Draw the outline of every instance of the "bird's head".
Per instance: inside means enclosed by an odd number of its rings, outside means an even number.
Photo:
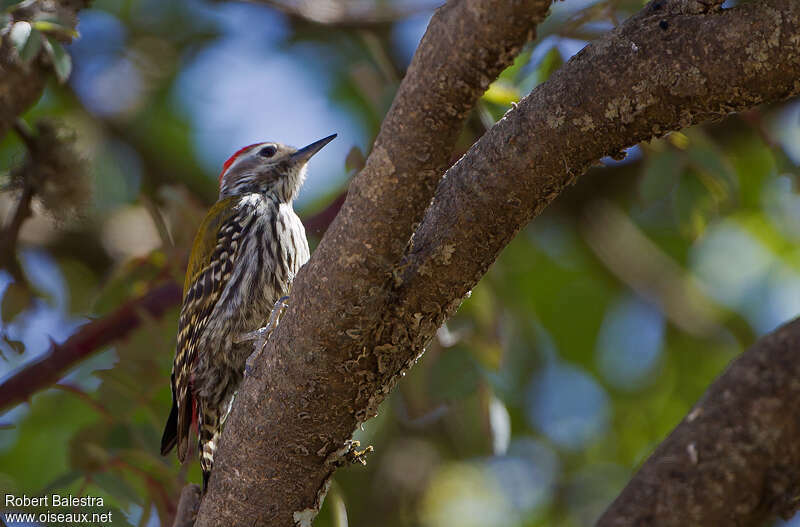
[[[233,154],[225,163],[219,177],[220,189],[219,197],[223,198],[252,193],[272,194],[281,202],[289,203],[294,199],[306,176],[306,166],[309,159],[338,135],[334,134],[299,149],[278,143],[270,142],[257,143],[242,148]]]

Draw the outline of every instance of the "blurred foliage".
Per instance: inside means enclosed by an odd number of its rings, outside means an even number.
[[[367,465],[341,469],[316,525],[457,526],[583,526],[591,523],[728,362],[757,338],[800,312],[800,199],[795,191],[800,155],[800,104],[791,101],[679,132],[629,149],[625,161],[605,159],[516,238],[373,419],[355,437],[376,448]],[[205,209],[216,197],[215,171],[226,155],[214,145],[254,120],[289,105],[310,120],[299,123],[315,139],[334,118],[345,131],[338,162],[310,169],[327,175],[299,203],[306,216],[323,209],[345,189],[347,177],[359,169],[431,13],[391,23],[330,28],[254,6],[223,2],[99,0],[81,14],[80,38],[62,54],[59,46],[49,52],[65,74],[70,63],[74,73],[65,85],[53,80],[40,102],[23,117],[29,123],[51,118],[74,130],[75,147],[88,163],[78,181],[91,180],[78,215],[47,215],[58,195],[39,194],[21,233],[19,255],[30,290],[1,270],[0,372],[6,376],[46,351],[51,339],[61,342],[89,318],[100,317],[166,279],[181,281],[188,248]],[[196,462],[184,469],[158,453],[159,436],[169,408],[169,379],[178,307],[159,320],[150,320],[129,338],[81,363],[54,387],[0,416],[0,491],[38,495],[48,492],[104,497],[115,514],[114,525],[168,526],[182,484],[200,479]],[[536,38],[489,88],[465,126],[454,159],[522,97],[586,44],[640,7],[638,0],[569,1],[557,3]],[[0,219],[10,216],[19,196],[19,175],[27,163],[25,143],[11,133],[0,141]],[[54,28],[39,23],[33,38],[42,46]],[[231,108],[216,104],[224,87]],[[266,88],[256,79],[267,68]]]

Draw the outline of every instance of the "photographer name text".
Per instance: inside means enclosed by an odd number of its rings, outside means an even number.
[[[8,524],[37,522],[90,523],[88,522],[113,523],[112,511],[94,512],[79,512],[74,509],[81,507],[104,507],[103,497],[63,495],[55,494],[37,496],[5,494],[3,502],[5,508],[71,508],[70,512],[47,510],[36,513],[6,512],[0,514]]]

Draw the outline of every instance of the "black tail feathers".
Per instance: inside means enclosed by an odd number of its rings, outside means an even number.
[[[173,398],[173,403],[163,434],[161,444],[161,455],[166,455],[174,448],[177,443],[177,427],[178,409],[175,401]]]

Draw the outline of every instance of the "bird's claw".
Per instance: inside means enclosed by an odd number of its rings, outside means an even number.
[[[234,343],[241,343],[253,340],[253,351],[247,359],[245,363],[245,375],[251,374],[255,363],[263,350],[270,335],[277,328],[280,318],[285,310],[288,306],[288,296],[284,296],[275,302],[267,322],[265,326],[254,331],[243,334],[234,339]]]
[[[358,440],[349,440],[347,445],[350,449],[343,456],[346,461],[350,464],[360,463],[362,465],[367,465],[367,454],[373,452],[374,448],[370,445],[359,451],[360,443]]]

